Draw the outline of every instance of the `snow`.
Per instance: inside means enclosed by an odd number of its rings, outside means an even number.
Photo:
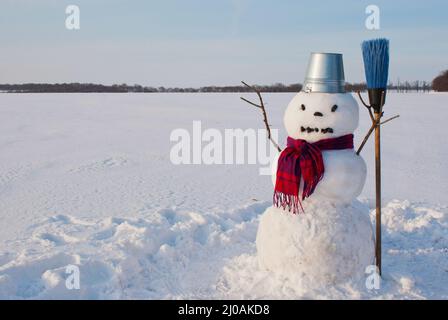
[[[399,113],[402,117],[383,127],[383,251],[384,277],[379,290],[367,290],[363,279],[317,288],[303,278],[292,275],[288,278],[260,269],[257,262],[255,241],[261,214],[271,205],[272,185],[270,176],[259,176],[257,165],[173,166],[169,160],[171,130],[178,128],[191,129],[193,120],[201,120],[203,128],[264,128],[258,111],[240,101],[238,94],[1,94],[0,102],[0,299],[134,299],[179,298],[394,299],[448,298],[448,252],[447,213],[448,171],[446,165],[448,151],[445,145],[444,121],[448,113],[446,94],[392,94],[387,97],[386,117]],[[272,126],[279,128],[282,146],[285,138],[282,121],[284,109],[295,94],[265,94]],[[360,199],[362,205],[368,207],[373,220],[374,193],[372,140],[362,152],[368,168],[367,182]],[[67,264],[80,267],[80,290],[68,290],[65,285]],[[356,133],[356,146],[362,140],[370,121],[365,111],[360,109],[360,127]]]

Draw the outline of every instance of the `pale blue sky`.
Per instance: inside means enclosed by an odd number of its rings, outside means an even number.
[[[430,80],[442,70],[448,68],[448,0],[411,1],[397,0],[392,1],[362,0],[327,1],[269,0],[166,0],[162,1],[120,0],[0,0],[0,83],[53,82],[137,83],[153,86],[191,86],[237,84],[243,79],[253,83],[268,84],[277,82],[290,83],[302,82],[310,51],[343,52],[347,81],[363,81],[363,72],[360,44],[365,38],[388,37],[391,41],[391,79]],[[65,28],[65,7],[70,4],[79,5],[81,12],[81,31],[70,31]],[[381,8],[381,31],[370,31],[365,28],[365,7],[371,3]]]

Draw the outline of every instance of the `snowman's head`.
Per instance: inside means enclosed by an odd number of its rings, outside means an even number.
[[[313,93],[299,92],[293,99],[287,107],[284,117],[284,124],[289,136],[295,139],[302,139],[312,143],[323,139],[339,137],[345,135],[353,133],[358,126],[359,118],[359,108],[357,103],[351,94],[347,93]]]

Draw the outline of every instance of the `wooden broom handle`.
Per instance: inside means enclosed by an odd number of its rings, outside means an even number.
[[[376,125],[375,128],[375,175],[376,197],[376,236],[375,249],[376,265],[381,277],[382,271],[382,249],[381,242],[382,244],[381,225],[381,163],[381,144],[380,140],[381,136],[381,125]],[[375,119],[379,124],[381,117],[381,112],[377,112],[379,113],[375,113]]]

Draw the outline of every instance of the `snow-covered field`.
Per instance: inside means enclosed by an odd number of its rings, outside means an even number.
[[[170,161],[170,132],[178,127],[191,131],[193,120],[201,120],[203,128],[264,128],[258,111],[240,101],[238,94],[0,94],[0,299],[21,298],[41,299],[50,298],[127,299],[186,298],[328,298],[333,299],[448,298],[448,173],[445,125],[448,114],[448,94],[395,94],[388,95],[386,117],[399,113],[402,117],[383,127],[384,255],[384,278],[380,290],[368,291],[363,281],[343,284],[332,288],[315,288],[298,277],[287,280],[258,269],[255,253],[255,238],[260,214],[271,204],[272,184],[269,176],[259,176],[259,165],[173,165]],[[265,94],[272,126],[279,128],[282,145],[285,137],[281,118],[292,94]],[[372,209],[374,196],[372,140],[363,151],[369,170],[367,182],[360,200]],[[81,290],[68,290],[65,285],[67,264],[80,266]],[[357,132],[357,146],[367,130],[370,121],[365,110],[361,110],[361,125]]]

